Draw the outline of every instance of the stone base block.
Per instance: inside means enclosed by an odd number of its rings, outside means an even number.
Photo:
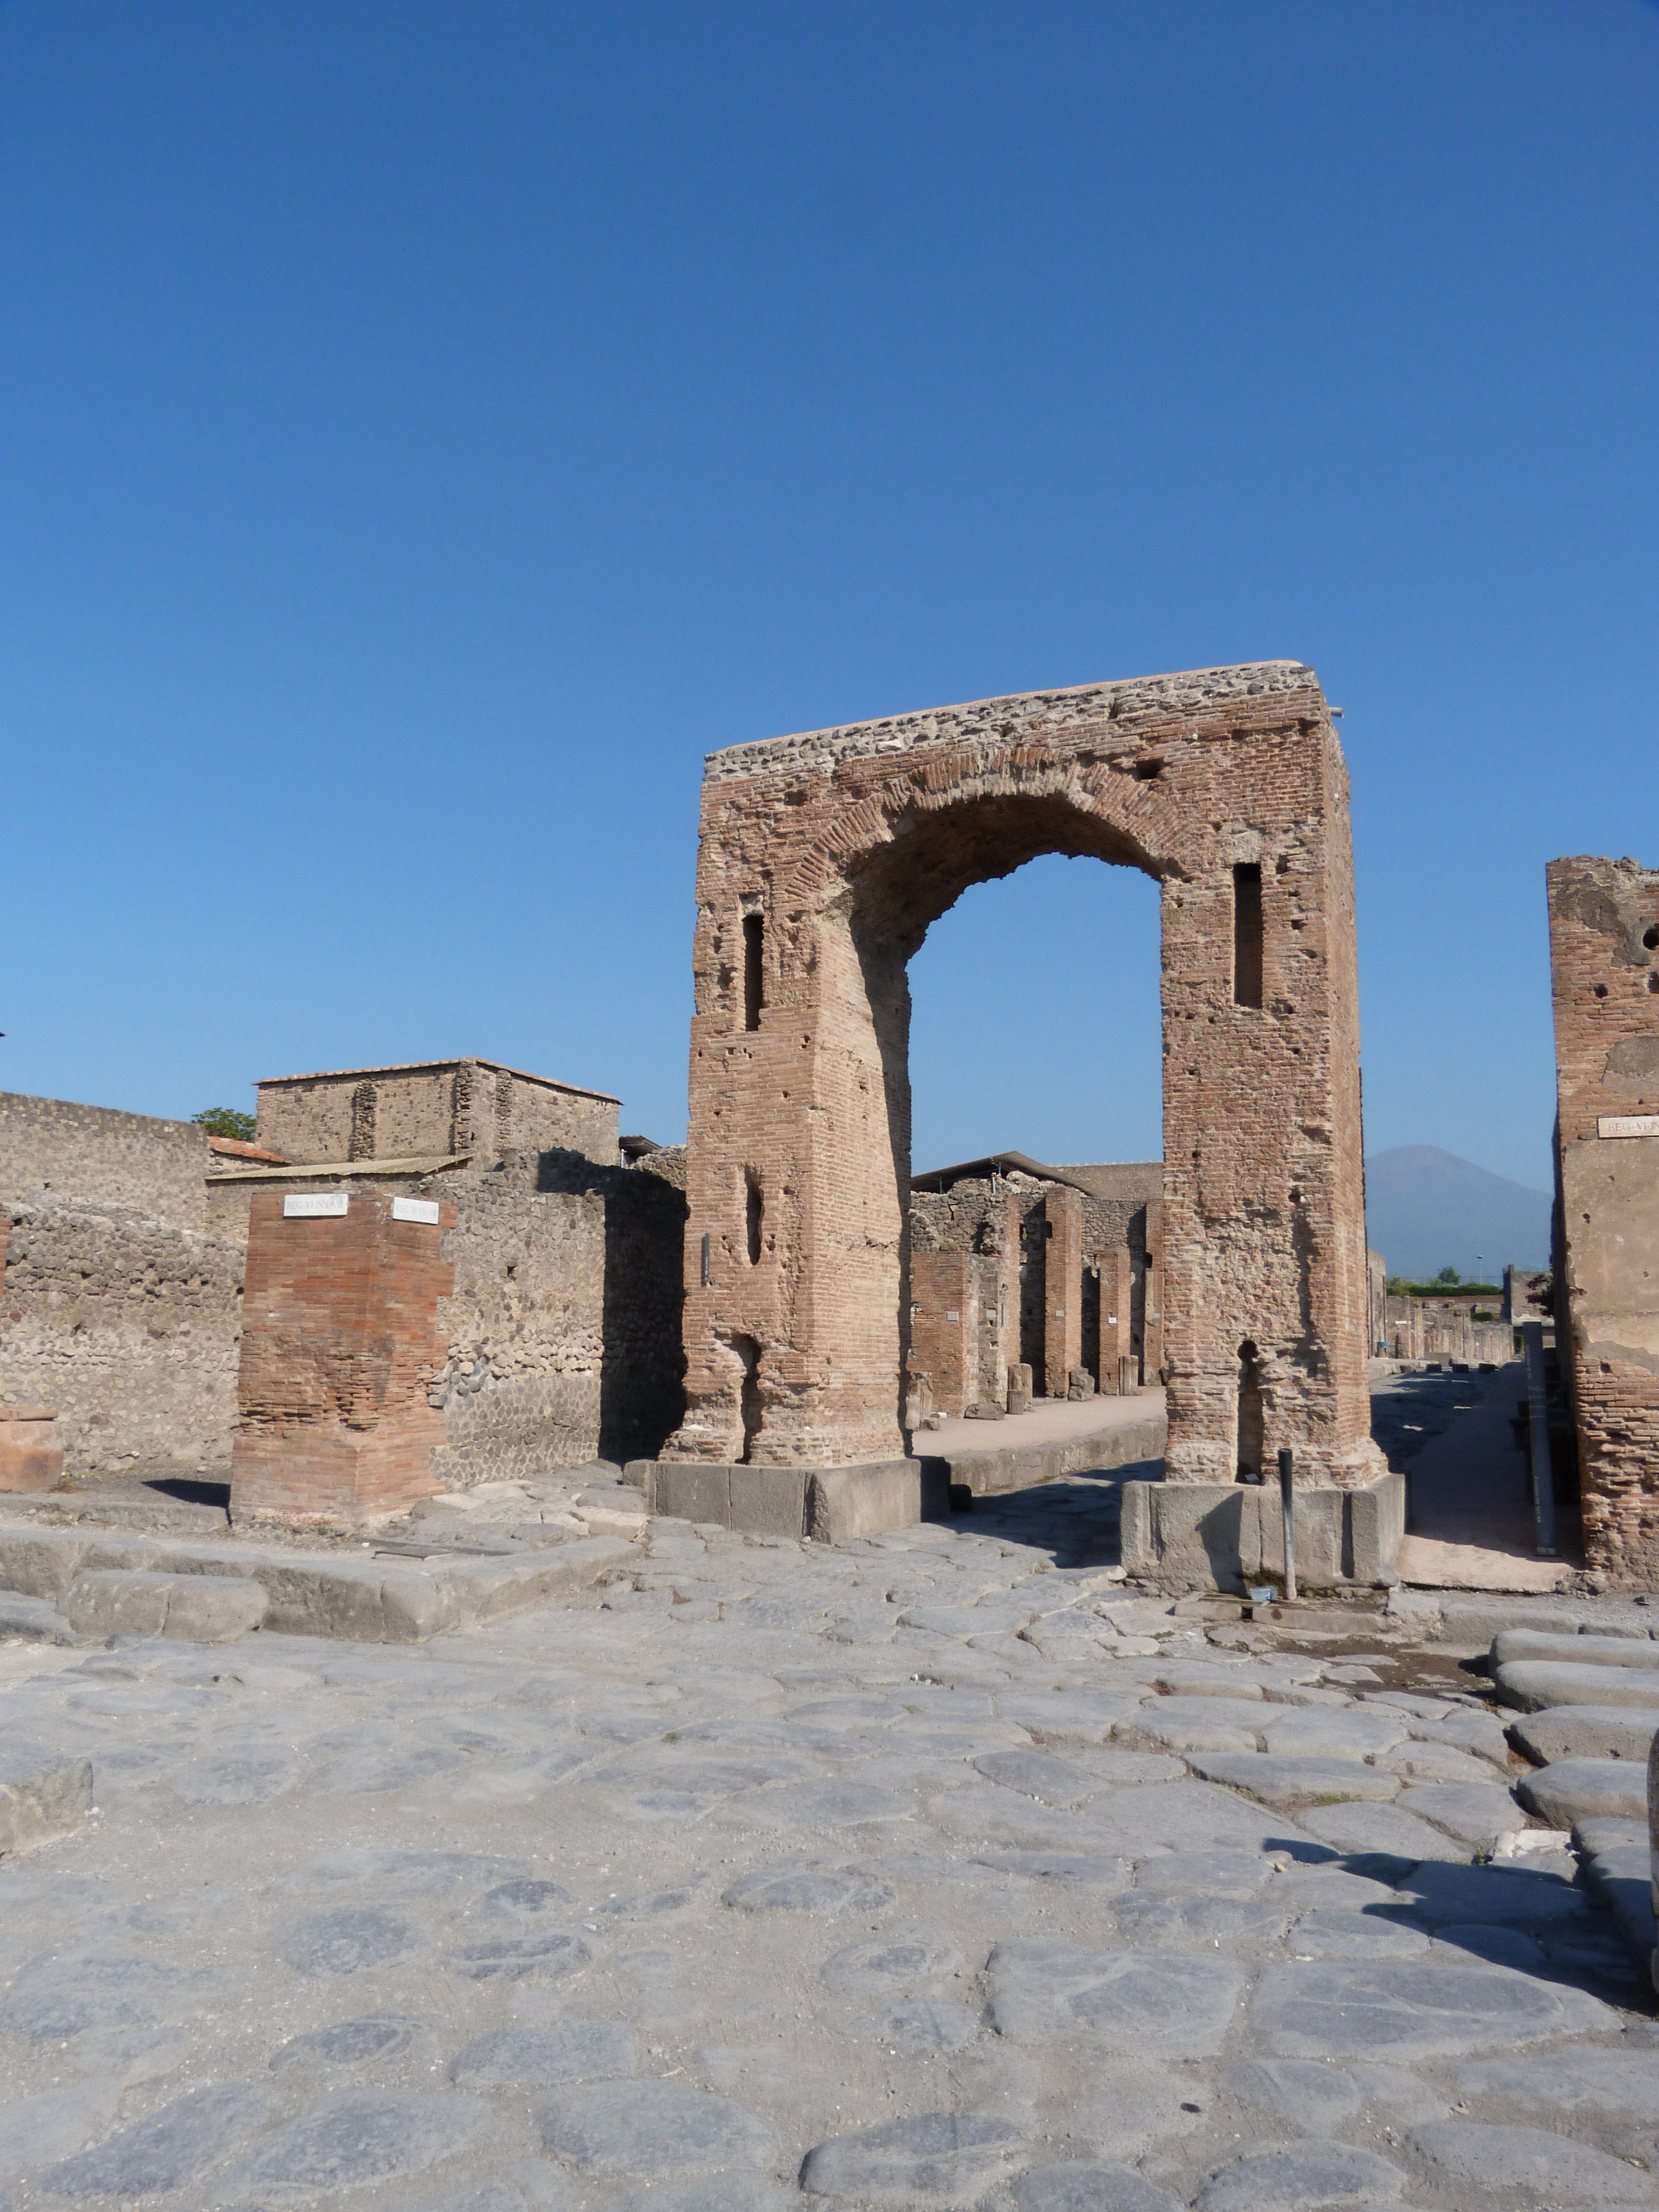
[[[77,1575],[59,1602],[63,1615],[77,1635],[104,1637],[135,1635],[216,1644],[235,1642],[261,1626],[270,1606],[268,1593],[258,1582],[237,1577],[118,1571],[92,1571]]]
[[[1121,1560],[1127,1573],[1173,1588],[1242,1592],[1248,1583],[1279,1579],[1283,1560],[1282,1509],[1277,1485],[1175,1483],[1127,1482],[1123,1487]],[[1405,1517],[1404,1475],[1392,1472],[1357,1490],[1308,1487],[1295,1494],[1294,1526],[1298,1584],[1308,1589],[1394,1586]]]
[[[0,1492],[50,1492],[62,1479],[64,1456],[55,1438],[55,1413],[48,1411],[21,1408],[0,1408]]]
[[[949,1478],[946,1462],[908,1458],[830,1468],[757,1466],[722,1462],[634,1462],[624,1470],[624,1480],[643,1486],[649,1513],[709,1523],[740,1532],[837,1542],[948,1516]]]

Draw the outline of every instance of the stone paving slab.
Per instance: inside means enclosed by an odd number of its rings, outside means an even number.
[[[1556,1761],[1520,1781],[1515,1792],[1520,1803],[1553,1826],[1570,1828],[1581,1820],[1607,1818],[1638,1820],[1645,1817],[1647,1799],[1645,1765],[1619,1759],[1571,1758]]]
[[[896,1532],[835,1552],[658,1522],[602,1580],[574,1577],[539,1606],[405,1644],[260,1631],[228,1647],[122,1636],[112,1648],[0,1648],[0,1735],[90,1777],[96,1815],[0,1861],[0,2201],[11,2212],[153,2203],[188,2212],[782,2212],[788,2205],[937,2207],[943,2212],[1211,2212],[1316,2204],[1482,2212],[1527,2203],[1526,2176],[1547,2172],[1562,2205],[1650,2202],[1659,2134],[1659,2039],[1626,1892],[1645,1891],[1645,1829],[1583,1821],[1553,1863],[1479,1863],[1466,1831],[1530,1819],[1507,1784],[1522,1777],[1479,1679],[1352,1634],[1311,1650],[1218,1645],[1230,1624],[1136,1594],[1108,1606],[1055,1502],[1009,1499],[988,1521]],[[455,1561],[401,1559],[368,1571],[446,1575]],[[204,1573],[153,1542],[145,1571]]]
[[[1501,1703],[1524,1711],[1539,1711],[1563,1705],[1614,1705],[1651,1709],[1659,1708],[1659,1669],[1612,1668],[1540,1660],[1519,1660],[1501,1664],[1494,1675]]]
[[[1506,1731],[1510,1741],[1524,1754],[1541,1765],[1568,1758],[1622,1759],[1645,1765],[1656,1733],[1659,1733],[1659,1708],[1589,1705],[1551,1707],[1512,1722]]]

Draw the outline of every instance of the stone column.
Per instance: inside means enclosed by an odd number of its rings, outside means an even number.
[[[1083,1222],[1082,1193],[1068,1186],[1049,1185],[1044,1200],[1046,1258],[1044,1284],[1044,1389],[1049,1399],[1066,1399],[1072,1370],[1082,1363],[1081,1313],[1082,1310]]]

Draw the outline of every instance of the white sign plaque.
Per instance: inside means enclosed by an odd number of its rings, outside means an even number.
[[[1598,1136],[1601,1138],[1636,1138],[1659,1135],[1659,1115],[1606,1115],[1599,1117],[1597,1124]]]
[[[349,1194],[344,1192],[296,1194],[285,1196],[283,1201],[283,1217],[306,1218],[344,1217],[349,1211]]]
[[[392,1220],[413,1222],[436,1226],[440,1219],[440,1206],[437,1201],[397,1196],[392,1199]]]

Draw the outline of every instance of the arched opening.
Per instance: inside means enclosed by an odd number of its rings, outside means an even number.
[[[1039,856],[1005,878],[973,884],[936,922],[909,963],[911,1122],[908,1313],[909,1386],[927,1380],[933,1410],[944,1419],[998,1418],[1010,1408],[1008,1368],[1030,1367],[1036,1401],[1131,1394],[1142,1387],[1149,1212],[1161,1198],[1163,1070],[1158,887],[1141,871],[1056,854]]]
[[[1162,1052],[1158,867],[1118,828],[1061,798],[994,797],[898,820],[892,837],[852,871],[851,930],[882,1065],[896,1227],[892,1279],[901,1349],[900,1400],[910,1403],[923,1376],[939,1416],[1003,1413],[1022,1396],[1026,1368],[1037,1398],[1063,1399],[1148,1378],[1146,1285],[1148,1211],[1161,1197]],[[1124,973],[1139,979],[1139,1093],[1126,1083],[1121,1116],[1091,1111],[1087,1094],[1103,1086],[1107,1060],[1097,1035],[1131,1000]],[[943,1045],[938,1071],[927,1060],[928,1135],[946,1158],[915,1157],[913,978],[930,988],[943,981],[944,1021],[923,1026],[924,1047]],[[1024,1166],[963,1176],[943,1209],[913,1192],[913,1172],[959,1166],[1008,1151],[1068,1171],[1050,1179]],[[1091,1188],[1085,1170],[1110,1164],[1099,1130],[1104,1120],[1139,1133],[1143,1188]],[[981,1106],[975,1097],[994,1066],[1018,1075]],[[1086,1270],[1106,1267],[1113,1291],[1087,1300]],[[1042,1044],[1052,1036],[1069,1040],[1045,1070]],[[995,1135],[966,1141],[993,1115],[1006,1123]],[[990,1001],[978,979],[988,966],[998,978]],[[949,1216],[933,1236],[928,1214]]]

